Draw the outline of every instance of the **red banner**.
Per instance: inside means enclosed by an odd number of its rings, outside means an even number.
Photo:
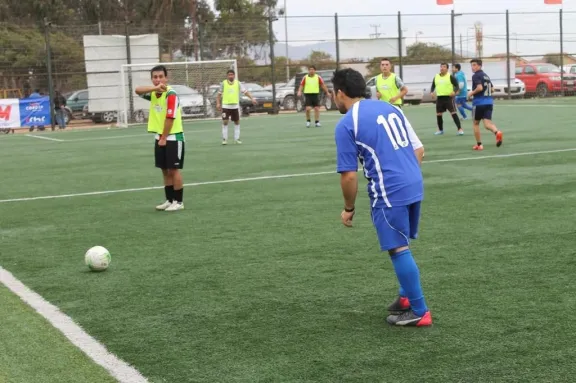
[[[435,0],[437,1],[437,5],[453,5],[453,0]],[[544,0],[547,1],[555,1],[553,0]]]
[[[545,5],[546,4],[553,5],[562,5],[562,0],[544,0]]]

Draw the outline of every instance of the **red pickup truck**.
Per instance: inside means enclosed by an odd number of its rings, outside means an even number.
[[[517,65],[515,71],[515,77],[524,82],[526,87],[526,94],[534,94],[540,97],[545,97],[553,94],[557,94],[563,91],[567,93],[574,93],[576,89],[575,87],[576,77],[575,75],[564,73],[564,82],[562,85],[560,68],[552,64],[546,63],[530,63]]]

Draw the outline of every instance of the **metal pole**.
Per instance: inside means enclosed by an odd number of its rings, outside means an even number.
[[[559,18],[560,40],[560,59],[561,81],[561,92],[562,96],[565,96],[564,79],[564,69],[563,71],[564,63],[564,57],[563,36],[563,9],[559,9]]]
[[[339,32],[338,17],[338,13],[334,13],[335,26],[335,30],[336,50],[336,69],[339,69],[340,63],[340,59],[339,40]]]
[[[453,8],[451,11],[451,40],[452,60],[452,65],[456,64],[455,63],[455,13]]]
[[[128,84],[129,106],[129,115],[126,122],[128,124],[134,116],[134,104],[133,87],[132,72],[131,67],[127,67],[128,71]],[[125,39],[127,60],[127,64],[131,64],[131,47],[129,31],[129,26],[130,22],[128,16],[127,10],[126,8],[125,21]]]
[[[403,47],[403,43],[402,22],[401,13],[402,12],[398,11],[398,43],[398,56],[399,74],[400,78],[403,78],[403,59],[402,61],[403,55],[402,49]]]
[[[54,87],[52,75],[52,65],[51,61],[52,59],[51,54],[50,31],[51,23],[48,18],[44,18],[45,38],[46,49],[47,71],[48,79],[49,97],[50,101],[51,121],[51,129],[53,130],[55,129],[54,98]]]
[[[272,9],[269,9],[268,21],[269,35],[270,54],[271,64],[271,71],[272,93],[274,115],[278,113],[278,109],[276,101],[276,90],[275,67],[275,60],[274,45],[273,22],[274,15]]]
[[[508,99],[512,99],[511,92],[511,79],[510,56],[510,45],[509,14],[509,10],[506,10],[506,48],[507,80],[507,91]]]
[[[463,46],[462,33],[460,33],[460,56],[462,59],[463,55]]]
[[[285,46],[286,66],[286,82],[288,83],[290,79],[290,70],[289,65],[290,61],[289,56],[288,35],[287,15],[286,0],[284,0],[284,11],[285,31]]]

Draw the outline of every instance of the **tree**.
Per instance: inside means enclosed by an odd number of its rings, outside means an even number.
[[[324,70],[335,69],[336,65],[335,61],[330,54],[326,52],[313,50],[302,62],[301,60],[301,65],[304,66],[314,65],[317,70]]]
[[[557,66],[561,66],[561,55],[559,54],[549,53],[545,55],[544,54],[543,60],[544,62],[552,64]]]

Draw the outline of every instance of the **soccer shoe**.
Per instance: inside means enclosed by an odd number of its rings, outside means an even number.
[[[499,147],[502,145],[503,141],[503,133],[500,131],[499,130],[496,134],[496,146]]]
[[[438,135],[443,135],[444,133],[444,131],[437,131],[433,134]]]
[[[396,300],[391,304],[388,306],[387,310],[392,314],[398,315],[402,313],[410,310],[410,304],[408,298],[404,297],[398,296]]]
[[[164,211],[165,210],[172,205],[172,202],[167,200],[163,203],[157,206],[156,205],[156,210],[160,211]]]
[[[316,123],[315,122],[315,127],[321,127],[321,126],[320,122]]]
[[[432,319],[430,311],[428,311],[422,316],[417,316],[414,312],[410,310],[398,315],[389,315],[386,320],[390,325],[401,326],[413,326],[417,327],[432,326]]]
[[[309,123],[311,122],[306,122],[306,127],[309,128],[311,124]]]
[[[222,145],[227,145],[227,140],[223,139],[225,140],[222,140]]]
[[[474,145],[473,148],[473,150],[478,151],[482,151],[483,149],[483,145]]]
[[[174,201],[170,206],[165,209],[165,211],[170,212],[174,211],[183,210],[184,209],[184,205],[182,202],[178,202]]]
[[[235,144],[242,144],[242,141],[238,139],[239,140],[235,140]]]
[[[464,133],[463,129],[459,129],[457,133],[458,136],[463,136],[464,134]]]

